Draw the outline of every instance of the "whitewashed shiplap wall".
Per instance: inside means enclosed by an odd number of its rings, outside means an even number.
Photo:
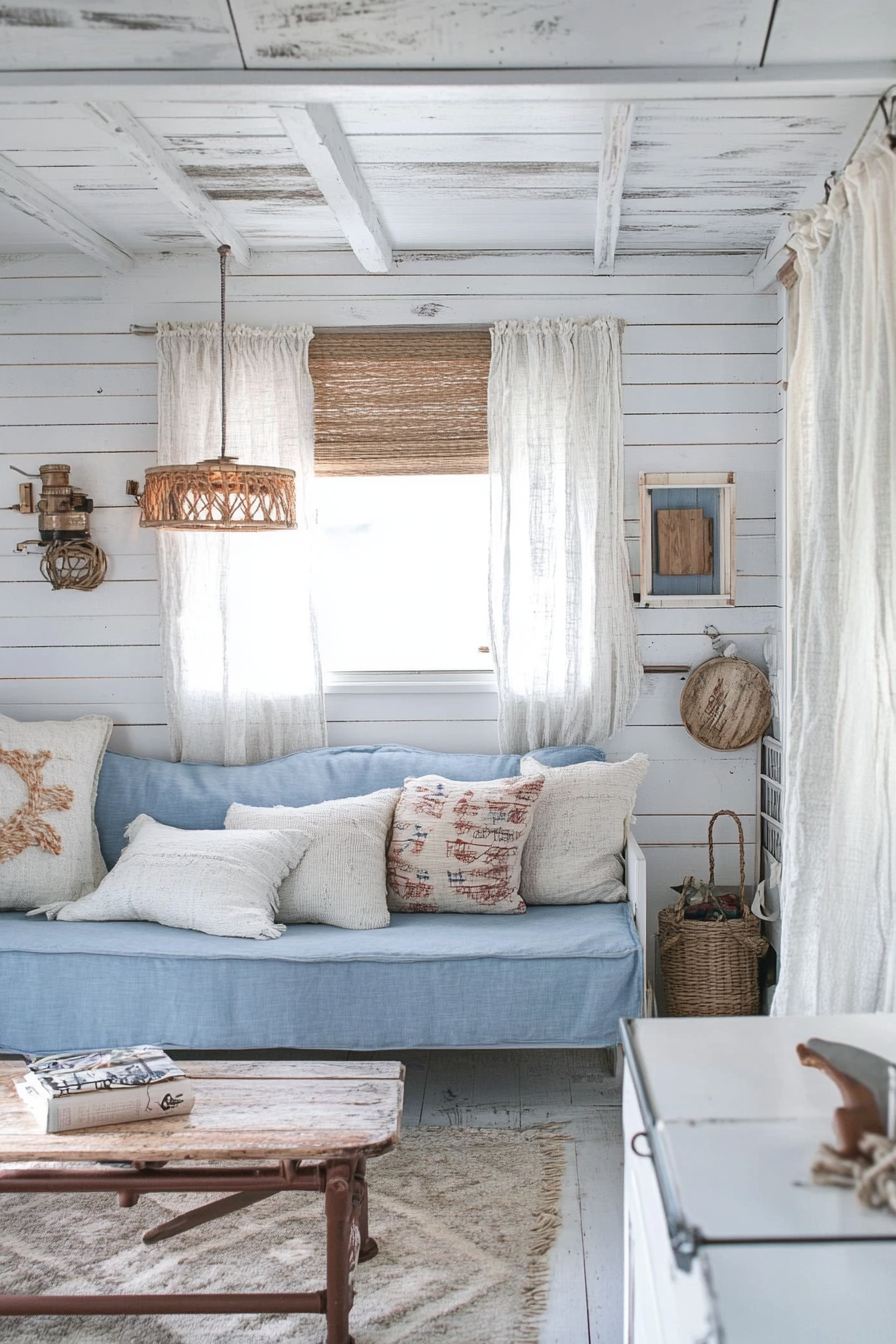
[[[309,321],[315,326],[488,324],[499,318],[612,313],[625,318],[626,514],[633,569],[637,574],[637,474],[644,470],[734,470],[737,474],[737,608],[638,611],[645,665],[687,664],[707,644],[701,630],[711,620],[753,660],[760,661],[763,631],[779,617],[780,587],[776,540],[776,479],[780,456],[779,361],[782,342],[778,299],[752,293],[749,257],[623,259],[614,277],[593,277],[587,256],[460,258],[404,254],[393,276],[362,275],[351,255],[259,255],[251,274],[232,276],[230,319],[263,325]],[[160,679],[158,601],[153,536],[137,527],[138,512],[123,487],[155,460],[156,376],[153,340],[128,334],[131,323],[215,318],[215,266],[208,256],[148,262],[126,277],[99,277],[85,260],[46,255],[0,260],[0,506],[15,503],[17,481],[8,464],[34,471],[45,461],[70,462],[75,482],[94,494],[94,536],[111,557],[108,580],[93,594],[55,593],[40,579],[36,555],[14,555],[15,543],[35,534],[34,522],[5,507],[0,512],[0,710],[19,718],[70,717],[86,712],[108,712],[115,719],[114,750],[166,757],[168,746]],[[653,764],[639,799],[637,835],[647,852],[653,904],[666,902],[669,884],[706,867],[706,820],[720,806],[740,814],[750,846],[747,879],[752,879],[756,797],[756,752],[714,754],[691,741],[677,716],[682,674],[651,674],[629,726],[606,747],[611,759],[645,750]],[[327,697],[332,744],[398,741],[457,750],[490,750],[496,746],[492,692],[446,689],[378,694],[343,688]],[[736,877],[736,849],[727,833],[720,848],[720,877]]]

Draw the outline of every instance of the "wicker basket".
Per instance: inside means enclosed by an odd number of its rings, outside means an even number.
[[[742,826],[736,814],[726,809],[716,813],[709,822],[709,886],[714,884],[713,827],[719,816],[728,815],[734,819],[738,827],[740,858],[740,896],[742,917],[709,922],[684,919],[687,889],[693,878],[687,880],[677,905],[660,910],[658,920],[659,947],[668,1014],[675,1016],[757,1015],[759,1009],[758,963],[769,947],[760,932],[760,921],[746,906],[744,899],[744,843]]]

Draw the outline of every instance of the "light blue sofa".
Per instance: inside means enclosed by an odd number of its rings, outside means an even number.
[[[644,903],[643,857],[631,841],[627,855],[628,904],[530,908],[524,916],[395,914],[388,928],[360,932],[315,925],[290,926],[276,941],[226,938],[146,923],[65,923],[0,913],[0,1050],[42,1052],[119,1043],[160,1042],[172,1047],[221,1050],[274,1048],[367,1050],[456,1047],[608,1046],[618,1042],[618,1018],[639,1015],[644,991],[643,947],[633,915]],[[312,750],[261,765],[234,767],[173,763],[106,754],[95,813],[105,860],[112,865],[122,849],[125,826],[142,811],[171,826],[221,828],[229,803],[302,805],[401,785],[405,777],[430,773],[470,780],[519,775],[521,757],[440,753],[395,745]],[[571,747],[533,752],[547,766],[603,758],[594,747]]]

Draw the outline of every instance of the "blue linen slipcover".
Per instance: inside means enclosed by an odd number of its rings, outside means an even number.
[[[279,940],[258,940],[220,937],[147,923],[63,923],[32,919],[19,912],[0,913],[0,1049],[35,1053],[149,1042],[190,1049],[379,1049],[566,1046],[592,1047],[617,1044],[619,1016],[638,1016],[641,997],[641,952],[628,903],[605,905],[530,908],[525,915],[394,914],[389,928],[357,932],[318,925],[292,925]]]
[[[144,922],[52,922],[15,912],[0,913],[0,1049],[33,1053],[153,1042],[186,1049],[377,1049],[526,1046],[600,1046],[618,1043],[618,1018],[638,1015],[641,999],[642,955],[629,904],[532,907],[523,915],[395,914],[385,929],[354,931],[316,925],[290,925],[279,940],[226,938]],[[230,803],[297,806],[400,786],[406,777],[434,773],[453,779],[482,780],[520,775],[520,756],[457,754],[388,745],[312,750],[258,765],[239,767],[164,762],[106,753],[99,781],[96,820],[105,861],[111,866],[121,853],[126,825],[140,812],[182,828],[221,828]],[[605,759],[600,749],[582,746],[544,749],[531,753],[548,767]]]
[[[100,772],[95,817],[105,862],[111,868],[123,849],[125,827],[139,814],[146,813],[164,824],[190,829],[222,829],[228,807],[235,802],[262,807],[282,805],[298,807],[338,798],[360,796],[380,789],[401,787],[406,777],[436,774],[455,780],[485,780],[519,776],[521,756],[438,752],[396,744],[313,749],[252,766],[223,766],[136,758],[107,752]],[[530,755],[550,767],[606,759],[602,750],[588,746],[541,748]]]

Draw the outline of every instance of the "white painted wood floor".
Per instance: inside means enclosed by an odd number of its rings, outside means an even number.
[[[557,1048],[553,1050],[398,1051],[350,1055],[346,1052],[282,1051],[265,1054],[308,1059],[380,1058],[401,1059],[407,1067],[404,1124],[517,1129],[555,1121],[569,1138],[565,1180],[561,1199],[562,1225],[552,1253],[548,1304],[540,1335],[540,1344],[622,1344],[623,1162],[621,1111],[621,1076],[609,1076],[613,1051]],[[174,1054],[201,1056],[206,1052],[170,1051]],[[233,1052],[233,1057],[247,1056],[252,1052]],[[472,1340],[468,1344],[490,1344]]]
[[[398,1052],[407,1069],[404,1123],[477,1127],[520,1128],[556,1121],[570,1137],[561,1207],[563,1221],[552,1255],[548,1305],[540,1335],[540,1344],[622,1344],[623,1162],[621,1111],[621,1076],[610,1077],[611,1052],[600,1050],[555,1050]]]

